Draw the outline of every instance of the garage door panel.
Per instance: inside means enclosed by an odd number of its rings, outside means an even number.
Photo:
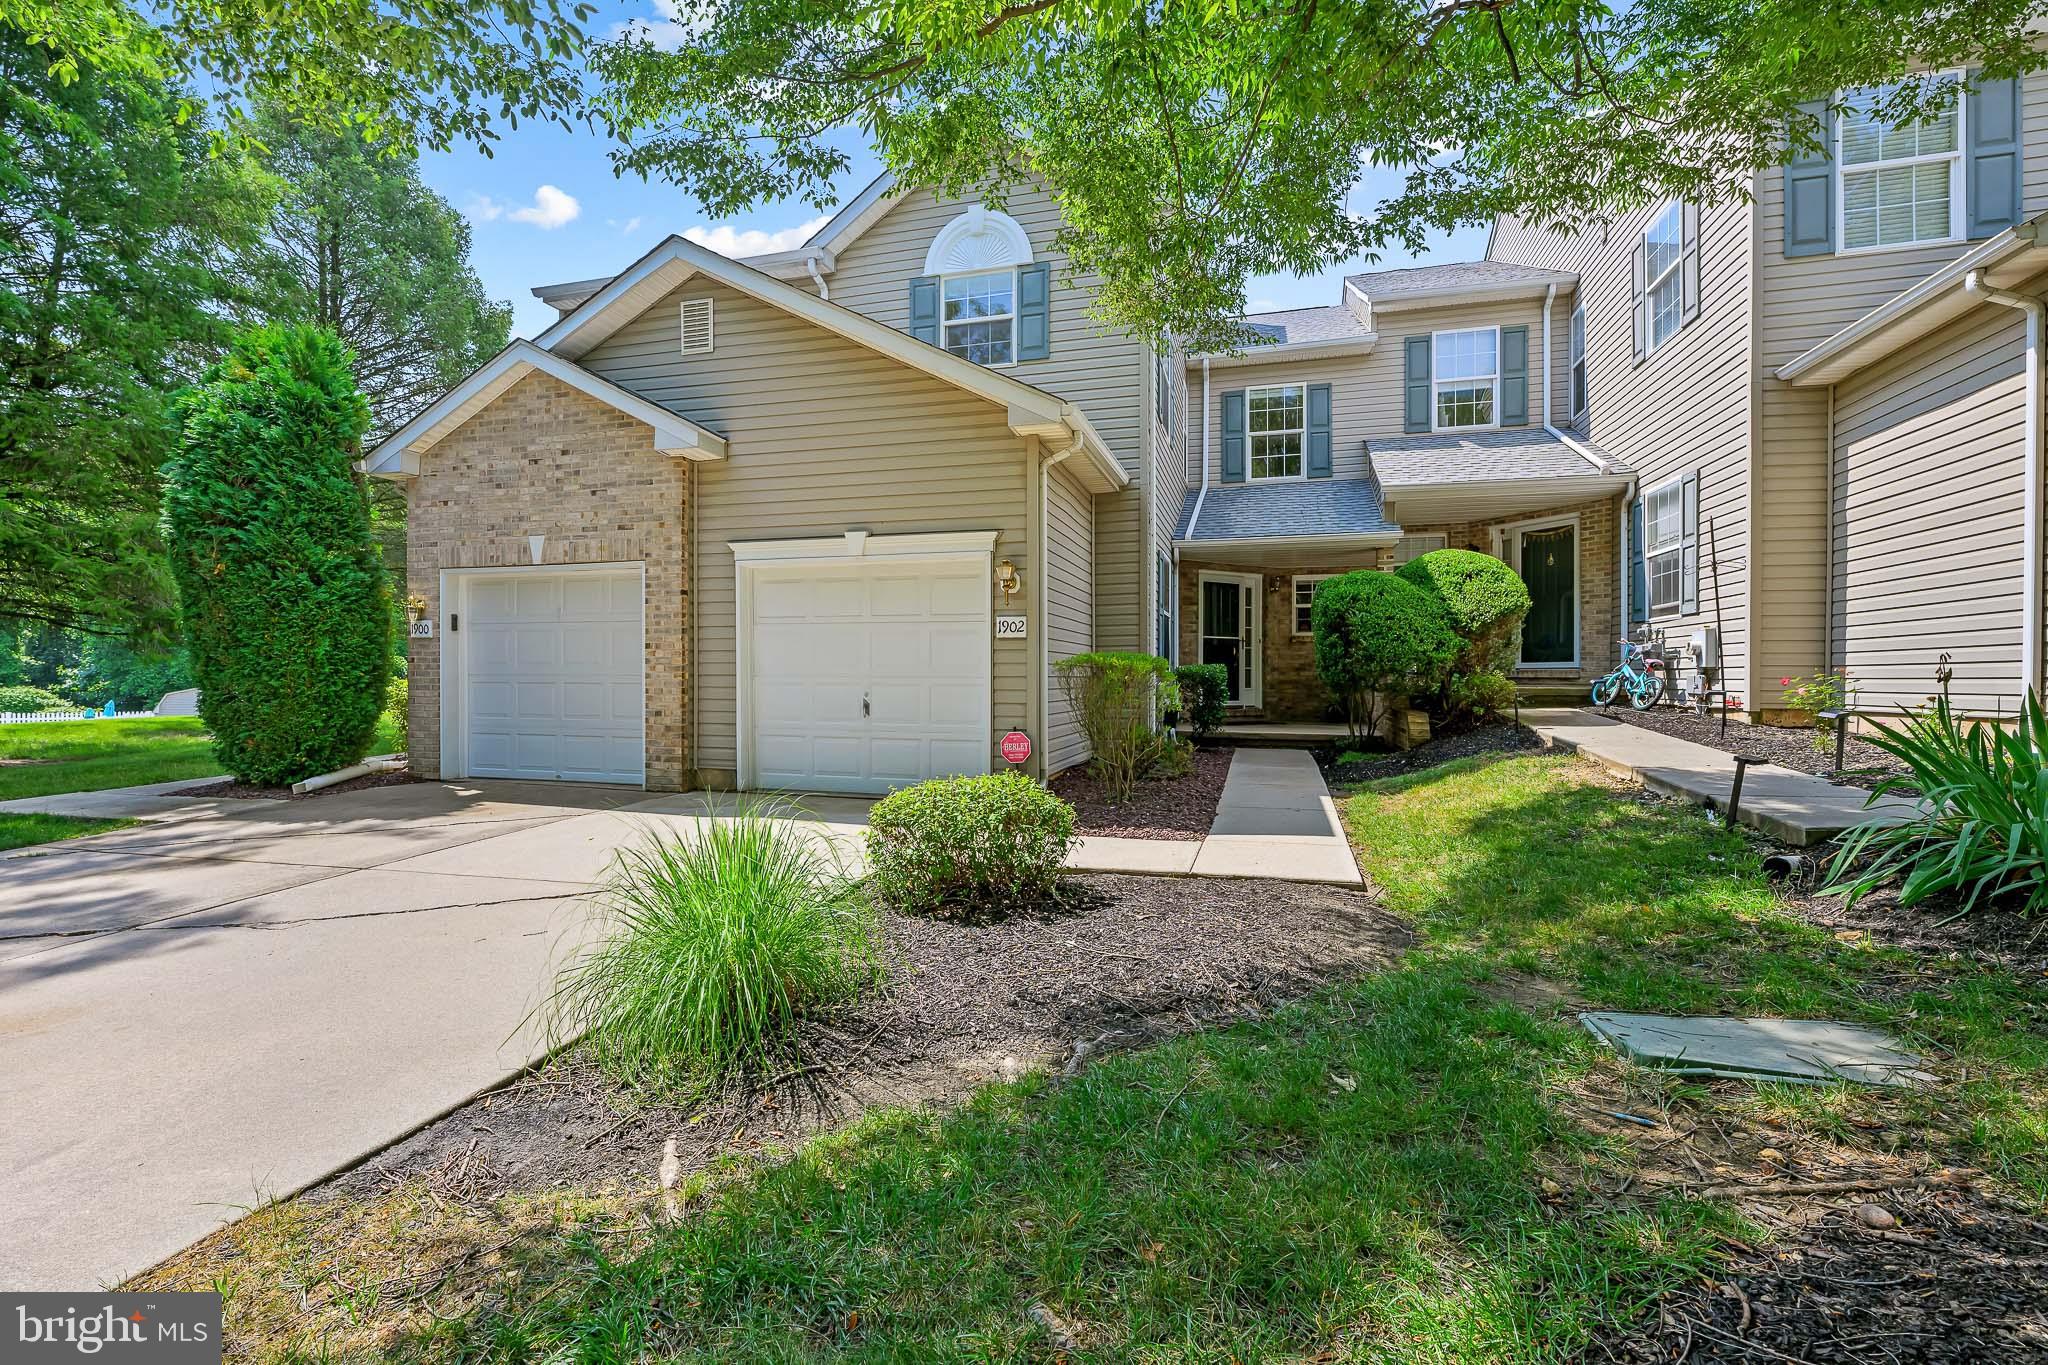
[[[971,775],[985,773],[989,767],[988,744],[985,740],[949,740],[933,739],[929,745],[928,762],[930,771],[937,776]]]
[[[562,628],[556,624],[539,627],[523,624],[516,628],[510,667],[522,671],[559,669],[563,662]]]
[[[505,719],[512,714],[514,689],[510,684],[499,682],[472,683],[470,690],[470,714],[473,721],[480,722]]]
[[[979,575],[952,574],[933,578],[930,587],[931,612],[937,616],[968,617],[979,621],[987,612],[987,585]]]
[[[502,626],[490,626],[471,622],[469,654],[472,669],[497,671],[510,666],[514,657],[515,639],[513,633]]]
[[[868,690],[871,708],[871,728],[878,730],[888,726],[919,726],[928,720],[927,696],[929,687],[922,683],[892,682],[877,680]]]
[[[614,630],[601,657],[602,665],[607,672],[624,675],[637,674],[641,671],[645,645],[637,621],[632,627]]]
[[[930,629],[927,665],[931,676],[953,678],[973,676],[991,645],[978,622],[975,626],[937,624]]]
[[[540,617],[555,617],[559,615],[561,600],[561,580],[558,576],[510,575],[504,579],[513,584],[511,611],[522,621]]]
[[[644,720],[644,688],[637,683],[612,682],[608,688],[608,715],[615,721],[637,725]]]
[[[821,776],[840,778],[858,778],[863,774],[864,742],[856,737],[815,737],[811,746],[814,768]]]
[[[984,694],[979,688],[966,685],[933,684],[929,689],[927,702],[929,723],[932,727],[965,728],[972,735],[978,735],[984,711]]]
[[[894,575],[877,575],[869,581],[868,608],[871,615],[876,617],[903,616],[922,618],[930,613],[929,579],[898,574]]]
[[[573,681],[562,684],[561,693],[561,714],[564,722],[570,724],[594,720],[608,720],[612,717],[611,686],[601,681]]]
[[[500,622],[510,619],[516,614],[513,605],[513,585],[508,578],[492,577],[472,581],[468,588],[468,606],[473,619],[479,623]]]
[[[923,676],[931,665],[930,625],[920,623],[884,622],[871,627],[873,671],[881,675]]]
[[[926,742],[916,737],[897,738],[878,737],[869,746],[873,777],[891,783],[912,784],[925,778]]]
[[[514,685],[515,699],[513,718],[521,722],[537,720],[547,722],[558,720],[562,713],[561,685],[555,683],[523,681]]]
[[[604,619],[615,612],[612,582],[604,579],[571,577],[562,580],[560,610],[564,619],[593,618]]]

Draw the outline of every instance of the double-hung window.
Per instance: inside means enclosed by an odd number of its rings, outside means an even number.
[[[1312,635],[1313,631],[1312,620],[1312,600],[1316,586],[1333,575],[1297,575],[1292,579],[1293,606],[1294,616],[1293,633],[1298,636]]]
[[[1497,424],[1496,405],[1499,377],[1499,339],[1496,327],[1433,334],[1433,427],[1439,431],[1493,427]]]
[[[1675,480],[1647,493],[1644,500],[1644,555],[1649,615],[1661,615],[1680,610],[1683,592],[1683,538],[1684,532],[1683,481]]]
[[[1678,331],[1683,322],[1681,265],[1683,254],[1683,211],[1680,202],[1674,201],[1664,207],[1645,230],[1645,282],[1647,293],[1648,329],[1647,350],[1653,351]]]
[[[1306,387],[1300,383],[1249,388],[1246,395],[1247,429],[1249,448],[1249,476],[1252,481],[1302,478],[1306,435]]]
[[[943,349],[980,365],[1006,365],[1014,362],[1016,271],[1007,270],[950,276],[943,281],[942,300]]]
[[[1575,417],[1586,410],[1588,395],[1586,371],[1585,322],[1584,305],[1575,306],[1570,318],[1569,329],[1569,414]]]
[[[1957,96],[1940,112],[1916,121],[1888,122],[1878,116],[1876,108],[1895,87],[1851,97],[1839,123],[1840,245],[1847,251],[1951,240],[1959,236],[1963,188],[1963,100]]]

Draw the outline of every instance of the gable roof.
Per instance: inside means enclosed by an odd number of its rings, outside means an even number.
[[[1346,276],[1346,284],[1366,297],[1375,311],[1437,305],[1462,301],[1481,301],[1540,296],[1551,286],[1577,286],[1578,274],[1491,260],[1402,268]]]
[[[371,476],[398,477],[418,474],[421,455],[529,374],[544,373],[651,427],[653,451],[691,459],[720,459],[728,452],[725,438],[665,407],[658,405],[526,340],[516,340],[391,435],[365,456],[364,469]]]
[[[690,278],[705,276],[839,336],[1004,408],[1011,431],[1061,447],[1076,446],[1081,457],[1072,466],[1091,492],[1108,492],[1127,486],[1130,480],[1079,406],[1004,373],[978,365],[683,238],[672,235],[541,334],[534,345],[569,361],[579,358]]]

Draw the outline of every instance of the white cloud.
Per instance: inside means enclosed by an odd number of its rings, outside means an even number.
[[[512,210],[509,216],[514,221],[530,224],[546,230],[558,229],[579,216],[582,209],[577,199],[552,185],[543,184],[537,188],[532,205]]]
[[[642,220],[638,215],[628,219],[620,229],[622,235],[629,235],[637,231],[641,224]]]
[[[1281,311],[1284,305],[1270,298],[1258,298],[1250,301],[1247,308],[1247,313],[1261,313]]]
[[[730,258],[743,258],[793,249],[800,246],[829,220],[829,215],[821,215],[799,225],[773,232],[754,230],[737,231],[727,224],[713,227],[696,226],[686,229],[682,235],[689,240]]]
[[[463,214],[473,222],[494,221],[503,215],[507,206],[494,200],[489,195],[473,194]]]
[[[687,17],[683,14],[681,0],[653,0],[653,6],[659,18],[641,17],[613,24],[607,35],[614,40],[629,36],[640,37],[660,50],[673,51],[706,32],[711,16],[710,6],[701,7],[698,12]]]

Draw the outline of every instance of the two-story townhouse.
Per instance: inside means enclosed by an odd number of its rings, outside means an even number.
[[[1980,83],[1943,114],[1902,127],[1875,118],[1870,91],[1811,104],[1819,150],[1747,180],[1736,198],[1702,208],[1665,202],[1568,234],[1497,222],[1487,258],[1578,273],[1570,363],[1586,380],[1564,409],[1570,429],[1624,460],[1639,480],[1630,500],[1631,566],[1619,583],[1630,616],[1683,643],[1702,627],[1717,627],[1727,688],[1760,718],[1782,718],[1782,680],[1845,667],[1863,705],[1915,704],[1930,694],[1945,658],[1960,707],[2008,715],[2028,687],[2041,687],[2041,521],[2039,293],[2048,259],[2033,247],[2048,196],[2048,76]]]

